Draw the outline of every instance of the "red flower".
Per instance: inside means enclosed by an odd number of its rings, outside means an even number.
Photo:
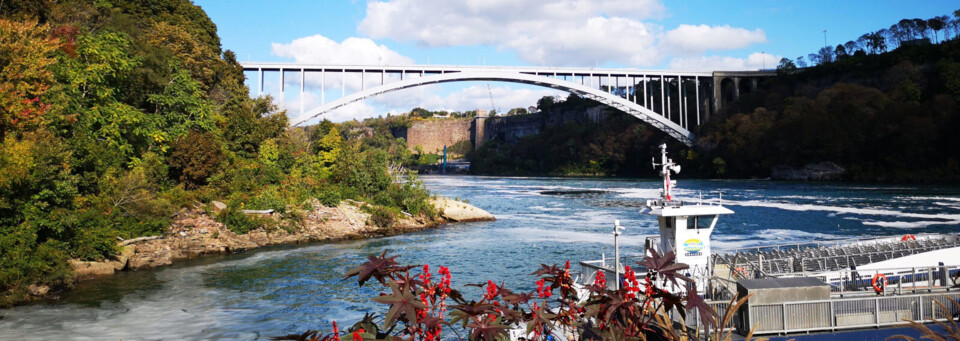
[[[604,272],[600,270],[598,270],[596,275],[595,278],[595,285],[600,287],[605,289],[606,285],[606,281]]]
[[[338,328],[336,321],[333,321],[333,328],[332,335],[332,339],[336,341],[341,341]]]
[[[363,339],[363,338],[360,334],[365,332],[365,330],[361,328],[361,329],[354,331],[352,337],[353,341],[362,341]]]
[[[484,298],[488,300],[492,300],[496,297],[498,293],[498,289],[496,284],[491,280],[488,280],[487,287],[487,292],[484,296]]]

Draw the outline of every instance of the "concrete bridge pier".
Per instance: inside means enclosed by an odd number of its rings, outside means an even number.
[[[754,91],[759,85],[760,78],[765,77],[771,77],[776,75],[776,71],[768,71],[763,70],[759,71],[717,71],[713,72],[713,100],[715,107],[714,113],[721,113],[725,108],[725,103],[735,104],[739,103],[741,94]],[[709,121],[709,116],[704,119]]]
[[[487,141],[486,130],[486,121],[487,117],[478,115],[474,118],[473,125],[473,134],[472,139],[474,150],[478,149]]]

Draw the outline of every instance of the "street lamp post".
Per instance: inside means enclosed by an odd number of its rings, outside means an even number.
[[[620,288],[620,281],[619,274],[620,264],[619,249],[618,238],[621,233],[624,229],[624,227],[620,225],[619,220],[615,220],[614,232],[613,233],[614,236],[615,256],[614,275],[616,284],[614,289],[619,290]]]

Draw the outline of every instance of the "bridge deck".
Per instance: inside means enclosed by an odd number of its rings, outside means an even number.
[[[712,77],[714,72],[708,71],[647,70],[637,69],[605,68],[579,68],[557,67],[497,66],[438,65],[349,65],[282,63],[252,62],[240,62],[245,71],[297,71],[318,72],[322,71],[339,72],[402,73],[439,73],[472,71],[477,72],[512,72],[541,75],[572,76],[607,76],[616,77],[657,76]],[[757,71],[765,75],[768,71]]]

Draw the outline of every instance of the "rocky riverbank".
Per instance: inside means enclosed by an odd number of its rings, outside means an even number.
[[[273,228],[268,230],[262,228],[243,234],[236,234],[210,214],[217,210],[216,205],[200,206],[179,212],[165,235],[119,242],[120,253],[113,259],[96,262],[71,260],[75,280],[82,280],[100,276],[111,275],[118,271],[136,270],[168,265],[174,262],[204,255],[234,252],[281,244],[293,244],[366,238],[410,232],[439,226],[448,222],[467,222],[496,220],[492,214],[468,204],[447,198],[436,198],[431,200],[440,215],[434,219],[417,216],[404,216],[389,227],[378,227],[371,223],[369,214],[362,210],[363,203],[346,201],[335,207],[327,207],[314,200],[311,211],[306,211],[302,220],[291,226]],[[32,285],[23,301],[54,297],[56,291],[46,286]],[[273,213],[262,215],[275,220],[280,220],[279,215]]]

